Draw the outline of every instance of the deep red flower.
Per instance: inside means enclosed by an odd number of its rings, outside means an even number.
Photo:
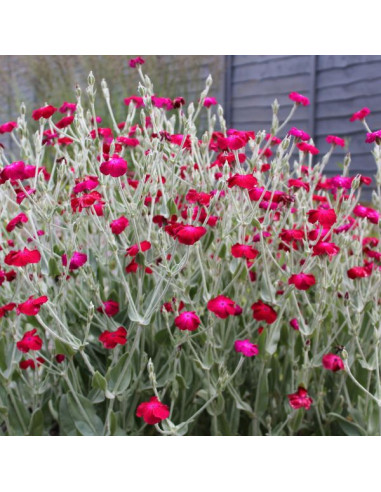
[[[113,233],[114,234],[118,235],[120,234],[128,227],[129,223],[128,219],[123,216],[117,219],[116,219],[110,223],[110,227]]]
[[[368,277],[372,274],[373,264],[369,264],[365,266],[360,266],[354,267],[348,270],[347,273],[348,277],[352,279],[363,278]]]
[[[38,298],[34,299],[31,295],[26,302],[17,305],[17,309],[16,310],[17,314],[24,314],[29,316],[33,316],[39,313],[39,311],[42,305],[48,301],[48,297],[46,296],[42,296]]]
[[[63,129],[71,125],[71,124],[74,120],[74,115],[72,115],[64,117],[55,124],[56,127],[60,129]]]
[[[28,218],[24,213],[20,213],[9,222],[6,227],[7,232],[11,232],[12,231],[17,227],[22,227],[22,224],[28,222]]]
[[[310,190],[310,184],[303,181],[300,179],[289,179],[288,182],[288,187],[299,188],[304,188],[308,193]]]
[[[310,104],[310,102],[308,98],[296,92],[292,92],[289,94],[289,98],[297,104],[302,104],[300,105],[306,106]]]
[[[133,245],[126,250],[127,252],[125,256],[135,256],[140,252],[138,251],[144,252],[150,249],[151,247],[151,243],[148,241],[143,241],[138,244]]]
[[[237,258],[241,258],[243,257],[249,260],[253,260],[254,259],[258,256],[259,252],[259,251],[254,248],[253,246],[242,244],[237,243],[232,246],[231,251],[232,255]]]
[[[168,406],[160,402],[156,396],[155,397],[151,397],[149,401],[141,403],[137,408],[136,413],[136,417],[142,417],[147,424],[152,425],[157,424],[163,420],[167,419],[169,417],[170,413]]]
[[[84,253],[82,253],[75,251],[72,256],[70,260],[69,266],[69,270],[76,270],[83,266],[87,261],[87,255]],[[67,267],[67,255],[63,253],[62,258],[62,262],[63,266]]]
[[[127,330],[121,326],[115,332],[111,332],[106,330],[99,335],[99,340],[105,348],[110,349],[114,349],[118,344],[125,345],[127,341]]]
[[[194,311],[185,311],[178,315],[174,320],[176,327],[182,330],[195,331],[201,323],[200,319]]]
[[[173,105],[175,109],[179,108],[184,105],[185,105],[185,99],[182,97],[177,97],[173,99]]]
[[[205,227],[201,227],[189,225],[185,225],[180,223],[175,222],[170,224],[165,227],[165,231],[173,237],[179,241],[179,243],[187,245],[192,245],[199,240],[206,234],[207,230]]]
[[[250,357],[258,355],[259,351],[258,349],[258,345],[251,343],[249,339],[244,339],[246,340],[236,340],[234,344],[235,351],[241,353],[247,357]]]
[[[35,368],[35,363],[33,359],[27,359],[19,362],[19,365],[20,369],[25,370],[26,370],[30,367],[33,371]],[[36,358],[37,364],[37,366],[39,366],[45,363],[45,361],[42,357],[38,357]]]
[[[305,408],[308,410],[313,402],[312,398],[309,397],[306,389],[300,386],[299,386],[298,390],[296,393],[287,395],[289,400],[290,406],[294,409]]]
[[[336,221],[337,217],[334,209],[326,209],[320,208],[317,210],[311,210],[307,212],[308,218],[308,222],[313,223],[317,222],[324,227],[329,229]]]
[[[293,284],[299,290],[304,290],[304,291],[308,290],[311,286],[315,285],[316,281],[315,276],[311,274],[307,274],[301,273],[299,274],[295,274],[291,276],[288,280],[288,284],[291,285]]]
[[[110,317],[115,316],[119,311],[119,303],[115,301],[109,300],[103,302],[103,307],[101,306],[97,308],[97,311],[105,314]]]
[[[338,355],[331,353],[327,354],[322,357],[322,363],[324,368],[330,370],[334,372],[336,372],[340,370],[344,370],[344,365],[343,361]]]
[[[114,154],[111,159],[102,163],[100,167],[100,172],[105,175],[109,175],[113,177],[119,177],[127,173],[127,162],[116,154]]]
[[[37,109],[32,112],[32,118],[37,121],[41,118],[47,119],[51,117],[57,110],[58,109],[51,105],[49,105]]]
[[[7,265],[21,267],[25,266],[29,264],[36,264],[41,260],[41,256],[38,250],[28,250],[26,247],[22,250],[16,251],[12,251],[5,256],[4,261]]]
[[[184,198],[190,203],[197,203],[201,205],[209,206],[211,198],[211,194],[203,192],[198,192],[194,189],[190,189],[187,193],[186,197]]]
[[[16,304],[14,303],[8,303],[8,304],[1,306],[0,307],[0,318],[1,318],[7,315],[7,313],[13,310],[16,306]]]
[[[30,352],[28,351],[30,350],[40,350],[42,346],[43,343],[41,338],[37,335],[35,335],[38,329],[34,329],[26,332],[21,340],[17,342],[16,347],[17,345],[17,349],[24,353]]]
[[[260,300],[252,304],[251,308],[253,311],[253,318],[257,321],[264,321],[269,324],[271,324],[275,322],[277,318],[277,314],[275,310],[270,306],[264,303]]]
[[[55,359],[59,364],[63,362],[66,358],[67,357],[63,354],[56,354],[55,357]]]
[[[335,243],[325,242],[318,242],[317,244],[313,246],[313,252],[312,256],[315,256],[328,255],[330,259],[339,253],[340,249]]]
[[[255,187],[258,183],[257,179],[251,174],[235,174],[227,180],[228,185],[229,189],[235,186],[245,189],[251,189]]]
[[[218,317],[222,319],[226,319],[230,315],[236,315],[236,303],[229,298],[222,295],[220,295],[215,298],[210,300],[207,305],[207,309],[212,312]]]
[[[297,319],[295,318],[294,318],[290,320],[290,325],[294,330],[298,331],[299,329],[299,324]]]

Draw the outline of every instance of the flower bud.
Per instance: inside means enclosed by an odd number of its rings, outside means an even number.
[[[212,86],[213,82],[213,80],[211,74],[209,74],[206,80],[206,85],[209,89]]]

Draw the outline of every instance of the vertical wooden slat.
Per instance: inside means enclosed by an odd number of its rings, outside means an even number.
[[[310,104],[309,119],[308,124],[310,136],[314,139],[315,137],[315,129],[316,107],[316,78],[317,64],[318,60],[317,59],[318,55],[311,55],[311,67],[310,84],[310,88],[309,92],[310,96]]]
[[[233,55],[225,55],[225,59],[224,82],[224,117],[226,121],[227,127],[231,126],[232,118],[232,81],[233,59]]]

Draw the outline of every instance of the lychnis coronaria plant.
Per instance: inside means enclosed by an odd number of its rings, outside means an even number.
[[[326,145],[318,149],[306,131],[290,125],[295,111],[305,112],[310,100],[302,94],[291,92],[292,111],[283,123],[278,121],[279,104],[274,101],[272,124],[266,129],[248,127],[247,131],[228,128],[217,100],[210,95],[211,76],[196,103],[187,104],[181,95],[156,94],[149,78],[143,72],[144,59],[139,57],[128,62],[140,80],[136,95],[125,94],[125,120],[116,121],[107,82],[100,85],[109,113],[98,115],[94,76],[90,74],[85,95],[78,86],[72,101],[53,101],[38,108],[22,108],[16,121],[2,122],[0,153],[1,246],[0,259],[0,428],[3,435],[373,435],[381,433],[380,322],[380,280],[381,130],[372,131],[365,122],[370,110],[365,107],[352,116],[353,125],[363,123],[377,164],[377,176],[351,175],[349,153],[335,175],[325,176],[324,171],[336,148],[347,145],[342,136],[328,135]],[[374,186],[372,203],[361,202],[362,187]]]

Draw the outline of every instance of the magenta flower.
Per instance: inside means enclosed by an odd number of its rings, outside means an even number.
[[[74,252],[70,260],[69,266],[69,270],[77,270],[87,262],[87,255],[83,253],[78,252]],[[63,266],[67,267],[67,255],[63,253],[62,258],[62,262]]]
[[[292,92],[289,94],[289,98],[297,104],[302,104],[300,105],[306,106],[310,104],[310,102],[308,98],[296,92]]]
[[[131,68],[135,68],[138,65],[142,65],[146,62],[145,61],[143,58],[139,57],[132,59],[129,60],[129,65]]]
[[[155,397],[151,397],[149,401],[141,403],[137,408],[136,413],[136,417],[142,417],[145,422],[150,425],[156,424],[169,417],[170,413],[168,406],[160,402],[156,396]]]
[[[296,289],[305,291],[309,289],[311,286],[315,285],[316,281],[315,276],[311,274],[307,274],[301,273],[299,274],[295,274],[290,277],[288,281],[289,286],[290,285],[295,285]]]
[[[258,355],[259,351],[258,349],[258,345],[251,343],[249,339],[244,339],[246,340],[236,340],[234,344],[235,351],[241,353],[247,357],[252,357]]]
[[[200,319],[194,311],[190,312],[189,311],[185,311],[178,315],[174,320],[176,327],[182,330],[195,331],[201,323]]]
[[[366,118],[370,113],[371,112],[369,108],[365,107],[360,110],[361,111],[356,112],[351,116],[350,121],[352,122],[357,120],[361,120],[360,121]]]
[[[128,219],[123,216],[118,219],[116,219],[110,223],[110,227],[113,233],[113,234],[118,235],[120,234],[128,227],[129,223]]]
[[[215,98],[211,97],[205,97],[203,105],[208,108],[209,108],[213,105],[217,105],[217,100]]]
[[[115,301],[109,300],[103,302],[103,307],[101,306],[96,309],[98,310],[96,311],[105,313],[107,316],[111,317],[116,315],[119,311],[119,303]]]
[[[210,300],[207,305],[207,309],[212,312],[218,317],[222,319],[226,319],[230,315],[236,315],[236,303],[229,298],[222,295],[220,295],[215,298]]]
[[[326,138],[326,142],[330,144],[342,147],[345,147],[345,140],[339,137],[332,135],[328,135]]]
[[[322,357],[322,363],[324,368],[331,371],[336,372],[342,370],[344,370],[344,365],[343,361],[338,355],[331,353],[327,354]]]
[[[289,400],[290,405],[293,409],[306,408],[306,410],[308,410],[313,402],[312,398],[310,398],[308,394],[306,389],[301,386],[299,386],[298,390],[296,393],[287,395]]]
[[[100,172],[105,175],[109,175],[113,177],[119,177],[127,173],[127,162],[122,158],[115,154],[114,154],[111,159],[102,163],[100,167]]]

